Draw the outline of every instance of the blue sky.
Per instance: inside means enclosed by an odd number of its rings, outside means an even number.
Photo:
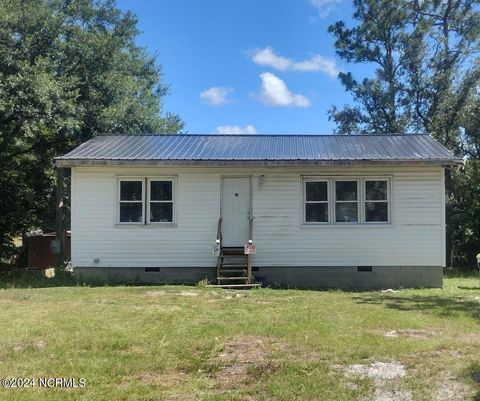
[[[347,65],[336,57],[332,37],[326,30],[330,24],[341,19],[351,23],[352,5],[348,0],[177,0],[118,0],[118,6],[124,10],[131,10],[139,17],[139,28],[142,32],[138,39],[138,44],[147,48],[150,53],[157,55],[158,63],[163,66],[164,82],[170,86],[171,94],[165,99],[164,110],[178,113],[186,123],[185,130],[190,133],[222,132],[227,133],[330,133],[334,127],[328,120],[327,111],[333,104],[340,105],[352,101],[335,76],[341,69],[365,74],[364,67]]]

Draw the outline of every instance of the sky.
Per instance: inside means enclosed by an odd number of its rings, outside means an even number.
[[[337,77],[339,71],[352,71],[360,77],[364,76],[366,67],[348,65],[336,56],[333,36],[327,32],[328,25],[342,19],[351,26],[352,3],[348,0],[118,0],[118,5],[123,11],[131,10],[138,16],[140,33],[137,43],[155,56],[163,69],[163,80],[171,90],[164,102],[164,111],[177,113],[184,120],[186,133],[241,133],[258,134],[331,133],[334,127],[327,114],[332,105],[341,106],[352,101]]]

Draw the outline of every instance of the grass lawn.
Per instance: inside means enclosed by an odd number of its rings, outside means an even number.
[[[480,400],[480,290],[478,278],[446,278],[444,289],[420,290],[403,290],[391,293],[373,292],[310,291],[262,289],[245,292],[234,292],[208,288],[179,286],[10,288],[0,289],[0,377],[69,377],[86,379],[85,388],[0,388],[0,400],[286,400],[366,400],[389,401],[404,400],[447,401]]]

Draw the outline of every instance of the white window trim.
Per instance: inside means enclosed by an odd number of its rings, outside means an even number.
[[[304,178],[302,183],[303,189],[303,197],[302,201],[303,215],[303,224],[308,225],[326,225],[331,224],[331,201],[330,203],[331,197],[330,191],[331,184],[329,179],[325,178],[317,178],[319,179],[311,178]],[[327,182],[327,201],[306,201],[306,187],[308,182]],[[327,222],[310,222],[306,220],[306,207],[307,203],[327,203]]]
[[[144,225],[145,217],[145,179],[142,177],[117,177],[116,184],[116,224],[120,225],[131,226],[139,226]],[[125,182],[129,181],[142,181],[142,201],[121,201],[121,195],[120,197],[121,189],[121,182]],[[120,207],[121,203],[142,203],[142,213],[141,222],[120,222]]]
[[[177,215],[177,176],[117,176],[115,183],[116,187],[115,196],[116,209],[115,218],[115,226],[122,227],[176,227]],[[150,210],[150,181],[172,181],[172,204],[172,222],[149,222]],[[142,181],[142,222],[120,222],[120,181]],[[136,201],[121,201],[124,202],[138,202]]]
[[[344,177],[338,178],[333,179],[333,220],[334,224],[343,225],[357,225],[362,223],[361,206],[360,208],[361,202],[361,181],[359,178],[349,177]],[[336,182],[349,182],[351,181],[357,183],[357,199],[354,201],[337,201],[336,196]],[[337,203],[356,203],[357,207],[357,222],[336,222],[336,213]]]
[[[176,224],[176,181],[175,177],[147,177],[147,193],[146,200],[147,204],[146,209],[147,213],[145,221],[147,225],[171,226]],[[150,197],[151,195],[151,183],[156,181],[168,181],[172,182],[172,201],[151,201]],[[172,221],[166,222],[150,222],[150,207],[151,203],[172,203]]]
[[[339,175],[313,176],[315,175],[301,176],[302,188],[301,206],[302,210],[301,215],[301,226],[323,226],[327,225],[333,227],[360,227],[365,225],[372,226],[393,226],[392,211],[393,205],[392,192],[392,175],[372,175],[360,174],[355,176]],[[388,220],[385,222],[366,222],[365,204],[366,206],[365,192],[366,181],[387,181]],[[324,182],[327,181],[328,199],[328,222],[306,222],[306,182]],[[358,222],[336,222],[336,188],[335,181],[357,181],[357,204]],[[338,201],[348,203],[353,201]]]
[[[370,177],[365,177],[362,181],[363,193],[364,195],[362,200],[364,220],[363,219],[363,224],[372,225],[382,225],[391,224],[391,211],[392,207],[391,192],[391,181],[390,177],[372,177],[368,176]],[[387,200],[366,200],[366,181],[387,181]],[[367,202],[380,203],[387,203],[387,221],[367,221],[366,218],[366,210],[365,210]]]

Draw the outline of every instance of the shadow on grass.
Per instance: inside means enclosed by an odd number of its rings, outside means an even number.
[[[391,309],[403,311],[416,311],[427,312],[447,317],[459,314],[475,318],[480,324],[480,303],[477,301],[472,301],[457,297],[427,296],[414,295],[404,296],[387,294],[389,295],[360,295],[353,298],[358,304],[379,305]]]
[[[473,395],[472,401],[480,401],[480,363],[473,363],[466,369],[465,374],[466,379],[472,383],[476,387],[477,391],[474,396]]]
[[[46,277],[41,270],[8,270],[0,271],[0,288],[8,289],[9,288],[40,288],[63,287],[70,287],[82,285],[90,285],[90,283],[83,283],[78,281],[70,272],[64,271],[56,272],[55,277]]]
[[[194,286],[200,283],[177,283],[173,282],[169,283],[125,282],[102,280],[96,280],[91,278],[76,276],[67,271],[57,271],[54,277],[47,277],[39,270],[21,270],[11,271],[0,270],[0,289],[9,289],[16,288],[20,289],[31,288],[77,287],[124,287],[147,286],[176,285]]]
[[[23,288],[42,288],[65,287],[74,287],[83,286],[94,287],[117,286],[140,285],[140,284],[113,283],[104,281],[90,279],[89,280],[74,276],[71,272],[61,270],[56,272],[53,277],[46,277],[41,270],[29,270],[20,269],[16,270],[0,271],[0,289]]]

